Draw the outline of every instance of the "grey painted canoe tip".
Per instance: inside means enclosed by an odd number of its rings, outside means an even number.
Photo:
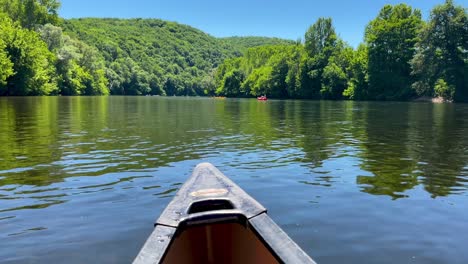
[[[208,162],[202,162],[204,163],[199,163],[194,169],[192,175],[197,174],[203,173],[208,174],[215,174],[217,173],[222,174],[214,165]]]
[[[199,163],[195,168],[195,170],[199,169],[208,168],[217,168],[214,165],[208,162],[202,162],[204,163]]]

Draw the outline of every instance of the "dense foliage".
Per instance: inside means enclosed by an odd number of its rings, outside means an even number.
[[[357,100],[409,100],[419,96],[442,97],[447,100],[468,101],[468,35],[468,18],[466,9],[455,6],[452,0],[447,0],[445,4],[437,6],[433,9],[429,22],[422,21],[420,11],[404,4],[384,6],[376,18],[369,23],[365,32],[365,42],[355,50],[338,38],[330,18],[321,18],[309,28],[305,35],[305,42],[292,46],[279,45],[253,48],[240,58],[228,60],[219,67],[215,77],[217,94],[228,96],[256,96],[265,94],[271,97],[278,98],[339,99],[347,98]]]
[[[440,5],[433,9],[429,23],[427,23],[420,34],[421,40],[417,45],[417,52],[411,63],[413,70],[413,75],[417,77],[417,81],[413,85],[417,93],[421,95],[432,96],[438,96],[459,101],[468,101],[468,18],[465,8],[454,6],[453,1],[448,0],[445,5]]]
[[[400,4],[395,6],[388,5],[383,8],[376,19],[370,22],[365,33],[365,39],[368,46],[368,72],[369,76],[368,99],[399,100],[409,98],[414,94],[411,86],[412,82],[410,62],[414,55],[415,51],[415,46],[418,41],[418,37],[422,24],[421,14],[419,10],[415,10],[404,4]]]
[[[58,9],[60,6],[59,0],[0,0],[0,10],[9,16],[12,20],[17,22],[24,28],[30,29],[34,29],[38,25],[43,25],[49,23],[54,24],[58,22]]]
[[[94,18],[61,20],[56,13],[61,3],[57,0],[0,0],[0,95],[213,95],[236,97],[249,97],[263,95],[276,98],[379,100],[408,100],[420,96],[441,97],[447,100],[468,101],[468,16],[465,8],[456,5],[450,0],[434,8],[427,23],[422,20],[420,11],[404,4],[384,6],[375,19],[368,24],[365,31],[365,41],[355,50],[338,37],[331,18],[320,18],[306,32],[304,42],[261,37],[243,37],[215,38],[203,32],[188,26],[156,19],[98,19]]]
[[[142,95],[150,94],[165,95],[201,95],[214,94],[214,69],[226,59],[239,56],[250,47],[262,45],[293,42],[274,38],[241,37],[217,39],[191,27],[155,19],[135,19],[131,20],[113,19],[81,19],[62,21],[58,18],[57,11],[60,5],[59,0],[0,0],[0,27],[2,34],[0,38],[0,95],[104,95],[109,94]]]
[[[214,86],[212,82],[213,70],[227,58],[239,56],[249,47],[260,46],[269,43],[289,43],[286,41],[273,38],[241,37],[218,39],[191,27],[161,20],[153,19],[133,19],[129,20],[115,19],[74,19],[63,22],[67,33],[98,48],[105,58],[107,67],[107,77],[110,82],[110,90],[112,94],[123,94],[138,95],[147,94],[170,95],[205,95],[212,94]]]
[[[19,23],[14,21],[7,15],[0,10],[0,66],[2,67],[0,71],[0,95],[44,95],[52,93],[57,89],[53,65],[54,58],[52,53],[48,49],[46,45],[41,39],[38,33],[32,30],[22,27]]]
[[[291,40],[287,40],[278,38],[260,37],[255,36],[245,37],[236,36],[234,37],[229,37],[218,39],[223,42],[224,42],[228,45],[233,46],[234,50],[244,53],[247,49],[261,46],[270,45],[283,45],[294,44],[295,42]]]
[[[355,57],[359,54],[337,37],[330,18],[320,18],[307,32],[305,38],[305,45],[298,43],[294,45],[280,45],[266,46],[249,49],[243,57],[229,60],[219,67],[215,78],[217,86],[216,94],[228,96],[252,96],[267,95],[274,98],[282,98],[341,99],[349,85],[359,86],[362,78],[362,70],[359,66]]]
[[[49,95],[53,94],[72,95],[108,95],[108,81],[105,74],[104,60],[96,49],[78,40],[63,34],[62,29],[56,25],[59,20],[57,13],[59,2],[55,0],[0,0],[0,51],[0,95]]]

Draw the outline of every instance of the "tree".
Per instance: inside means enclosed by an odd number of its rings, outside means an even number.
[[[255,96],[267,95],[271,94],[272,90],[272,80],[271,82],[273,68],[269,66],[264,66],[266,67],[255,68],[242,85],[244,90],[250,90],[250,95]]]
[[[360,100],[364,100],[368,98],[368,56],[367,45],[361,44],[354,53],[352,58],[350,67],[351,73],[351,77],[348,82],[348,86],[343,95],[349,99]]]
[[[455,92],[455,88],[447,84],[444,79],[438,79],[435,84],[434,88],[434,92],[436,96],[444,98],[451,99],[453,98]]]
[[[272,58],[271,74],[270,80],[271,84],[269,86],[270,90],[265,93],[274,98],[288,98],[288,89],[286,81],[289,70],[289,66],[288,61],[289,54],[285,52],[284,54],[279,54]]]
[[[7,82],[6,82],[8,78],[14,74],[13,68],[13,64],[10,59],[8,54],[5,49],[6,45],[3,39],[0,36],[0,92],[1,94],[2,86],[5,86]],[[12,33],[6,32],[8,28],[4,27],[0,16],[0,31],[1,33],[6,35]]]
[[[177,90],[178,92],[181,88],[181,82],[179,78],[176,77],[178,76],[172,75],[168,75],[164,85],[164,89],[168,96],[173,96],[177,94]]]
[[[214,70],[212,70],[208,75],[204,76],[201,80],[201,84],[203,91],[203,95],[208,96],[213,96],[215,95],[216,85],[215,79],[216,71]]]
[[[48,23],[55,24],[58,22],[58,10],[60,6],[60,1],[56,0],[0,0],[0,11],[2,11],[9,15],[12,20],[20,23],[23,28],[32,29],[39,25],[43,25]]]
[[[108,83],[105,74],[106,73],[103,59],[100,53],[94,48],[78,40],[74,39],[63,33],[61,28],[50,24],[47,24],[38,28],[41,37],[51,51],[55,53],[57,59],[55,65],[60,87],[59,93],[63,95],[105,95],[109,94]]]
[[[368,65],[369,83],[368,95],[369,99],[386,100],[401,100],[410,98],[413,94],[411,87],[412,79],[410,74],[411,70],[409,63],[415,53],[415,46],[418,40],[418,35],[422,25],[421,15],[420,11],[404,4],[400,4],[394,6],[386,5],[380,12],[376,19],[370,22],[366,29],[365,36],[365,40],[368,47],[369,59]]]
[[[288,59],[288,72],[285,79],[286,86],[287,92],[289,98],[299,98],[301,91],[300,73],[301,61],[307,56],[303,47],[302,44],[297,44],[292,50],[289,54]]]
[[[351,81],[354,77],[355,72],[353,70],[352,66],[355,55],[356,57],[356,52],[346,43],[339,38],[332,53],[332,56],[329,58],[328,63],[324,70],[321,82],[322,84],[321,92],[322,98],[327,99],[338,100],[343,99],[344,92],[349,86]]]
[[[222,95],[229,97],[234,97],[239,96],[240,92],[240,87],[241,87],[245,77],[242,71],[238,70],[234,70],[229,72],[224,76],[221,86],[217,89],[217,94]]]
[[[343,91],[345,90],[347,83],[347,79],[346,75],[342,69],[334,61],[330,61],[328,65],[324,68],[321,93],[323,99],[341,99],[343,95]]]
[[[110,66],[110,72],[108,69],[107,76],[109,78],[111,93],[115,95],[146,95],[153,94],[158,95],[163,94],[162,87],[160,79],[144,70],[133,60],[127,57],[114,61]],[[165,85],[169,88],[174,83],[172,78],[168,78]],[[176,93],[171,91],[170,96]]]
[[[54,55],[47,49],[47,45],[42,41],[37,33],[31,30],[23,29],[4,14],[0,13],[0,27],[2,34],[0,37],[3,46],[0,57],[8,58],[10,62],[3,60],[3,64],[6,70],[2,75],[4,80],[0,86],[0,95],[47,95],[54,92],[57,88],[53,65]]]
[[[53,52],[56,52],[62,48],[63,48],[64,44],[64,35],[61,27],[58,27],[51,24],[45,24],[47,25],[40,26],[37,31],[41,36],[43,40],[47,45],[49,50]]]
[[[412,61],[411,60],[412,73],[417,79],[413,86],[414,90],[420,95],[433,96],[441,96],[449,100],[454,99],[457,101],[468,101],[468,18],[466,10],[460,6],[455,6],[452,0],[447,0],[445,4],[437,6],[432,10],[429,23],[425,26],[420,35],[421,39],[417,46],[417,52]]]
[[[316,23],[313,24],[307,31],[305,35],[305,47],[309,55],[312,57],[326,51],[327,48],[334,47],[337,40],[337,36],[334,28],[332,24],[332,18],[319,18]]]
[[[323,71],[328,64],[330,58],[337,44],[337,36],[333,27],[331,18],[319,18],[308,30],[305,35],[305,49],[310,57],[302,61],[300,76],[302,86],[301,91],[302,97],[319,99],[321,95]]]

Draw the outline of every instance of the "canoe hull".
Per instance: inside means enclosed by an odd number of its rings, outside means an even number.
[[[202,163],[195,168],[192,177],[185,183],[165,210],[155,224],[155,228],[138,255],[134,260],[135,264],[158,263],[315,263],[267,214],[265,208],[209,163]]]

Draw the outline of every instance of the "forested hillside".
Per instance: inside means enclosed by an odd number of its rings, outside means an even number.
[[[180,95],[208,95],[213,93],[213,72],[225,59],[239,56],[249,47],[280,43],[292,43],[287,41],[274,38],[245,37],[241,38],[217,39],[201,31],[185,25],[156,19],[104,19],[88,18],[86,19],[75,19],[64,21],[63,25],[66,33],[97,48],[104,57],[106,64],[110,90],[112,94],[125,94],[130,95],[153,94]]]
[[[433,8],[428,21],[424,21],[420,11],[405,4],[386,5],[366,27],[364,42],[356,49],[341,40],[336,32],[331,18],[319,18],[305,34],[304,42],[262,37],[242,37],[216,38],[189,26],[156,19],[104,19],[94,18],[63,20],[58,17],[59,0],[0,0],[0,96],[29,95],[217,95],[236,97],[250,97],[262,95],[278,98],[377,100],[410,100],[421,96],[442,98],[451,101],[468,101],[468,17],[466,9],[450,0]]]

